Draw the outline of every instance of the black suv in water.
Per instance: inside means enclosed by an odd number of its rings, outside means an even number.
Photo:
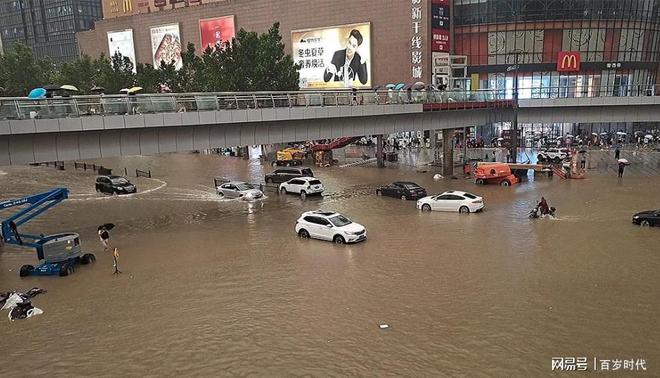
[[[109,175],[107,176],[98,176],[96,180],[95,188],[97,192],[108,194],[125,194],[136,193],[137,189],[135,185],[125,178],[120,176]]]
[[[299,167],[295,168],[291,167],[277,169],[270,173],[265,175],[265,183],[282,183],[294,178],[307,177],[315,177],[311,169],[307,167]]]
[[[381,187],[376,189],[376,194],[380,196],[387,196],[404,199],[405,200],[416,200],[427,196],[426,190],[415,183],[411,182],[395,182],[391,184],[383,187]]]

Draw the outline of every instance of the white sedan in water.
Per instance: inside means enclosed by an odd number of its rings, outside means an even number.
[[[417,209],[424,211],[447,211],[464,213],[477,212],[483,210],[484,206],[483,198],[468,192],[458,191],[447,191],[438,195],[425,197],[417,201]]]

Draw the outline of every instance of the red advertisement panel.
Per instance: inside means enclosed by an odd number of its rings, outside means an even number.
[[[235,36],[234,15],[230,16],[216,18],[201,20],[199,22],[202,51],[209,47],[214,48],[218,43],[230,42]]]
[[[451,10],[450,6],[451,2],[448,0],[432,0],[431,9],[432,37],[432,52],[449,52],[450,42],[450,28]]]

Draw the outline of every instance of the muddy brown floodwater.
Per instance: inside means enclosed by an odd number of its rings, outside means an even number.
[[[568,356],[609,359],[645,358],[649,376],[660,376],[660,229],[631,226],[632,213],[660,206],[660,176],[630,173],[620,182],[612,173],[594,174],[585,180],[532,180],[511,188],[476,186],[468,180],[432,180],[433,173],[420,173],[407,169],[361,167],[314,169],[328,190],[325,197],[306,199],[269,193],[265,200],[253,203],[219,200],[213,191],[212,180],[216,175],[257,182],[272,168],[251,160],[196,154],[176,154],[103,160],[104,166],[152,169],[155,179],[137,179],[141,194],[127,197],[99,196],[93,190],[93,174],[40,167],[0,167],[0,199],[22,196],[55,186],[70,187],[71,198],[24,227],[36,233],[80,232],[85,249],[98,255],[96,265],[79,267],[71,277],[18,277],[18,267],[37,262],[33,251],[6,246],[0,249],[0,291],[41,286],[49,291],[33,301],[45,314],[13,323],[0,317],[0,375],[111,376],[222,376],[226,375],[405,376],[534,377],[551,375],[551,357]],[[375,186],[403,179],[417,182],[434,193],[450,189],[465,189],[484,196],[487,210],[480,214],[420,213],[412,202],[374,196]],[[297,239],[292,227],[302,211],[319,208],[339,210],[368,228],[369,240],[358,245],[336,246],[331,243]],[[106,221],[118,225],[111,233],[111,244],[119,248],[122,275],[113,275],[111,256],[102,251],[95,228]],[[558,211],[558,220],[529,220],[526,214],[542,194]]]

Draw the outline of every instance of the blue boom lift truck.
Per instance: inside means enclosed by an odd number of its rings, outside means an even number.
[[[62,201],[68,198],[68,188],[57,188],[47,192],[41,193],[18,199],[0,201],[0,212],[12,207],[25,206],[20,211],[1,222],[1,228],[2,240],[8,244],[17,245],[36,249],[39,265],[35,267],[31,265],[23,265],[20,270],[20,277],[32,275],[53,275],[66,276],[74,272],[74,266],[78,264],[88,264],[97,260],[93,254],[82,252],[79,234],[73,232],[38,236],[20,233],[18,228]]]

